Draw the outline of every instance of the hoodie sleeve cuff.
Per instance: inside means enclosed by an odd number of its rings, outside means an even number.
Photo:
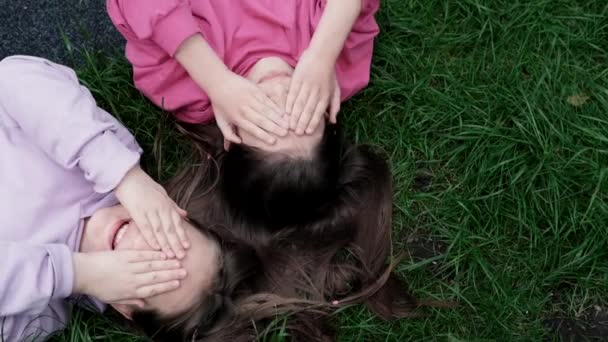
[[[57,244],[46,245],[46,249],[49,255],[55,275],[53,291],[51,295],[51,299],[63,299],[68,297],[72,294],[74,283],[74,269],[72,256],[72,252],[67,245]]]
[[[107,193],[115,189],[130,169],[137,165],[140,159],[140,153],[130,149],[126,146],[110,131],[105,131],[104,133],[96,137],[87,144],[83,149],[79,165],[85,174],[85,178],[94,183],[94,191],[98,193]]]
[[[154,28],[152,39],[155,42],[166,52],[172,57],[173,57],[182,43],[188,38],[197,33],[201,32],[199,25],[193,16],[190,7],[186,5],[182,5],[177,7],[166,16],[157,22]]]

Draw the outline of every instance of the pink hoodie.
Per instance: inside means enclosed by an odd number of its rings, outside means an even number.
[[[180,44],[193,34],[200,33],[229,68],[244,77],[257,61],[266,57],[280,57],[294,68],[302,53],[308,46],[325,7],[327,0],[107,0],[107,10],[114,24],[127,40],[126,55],[133,66],[135,86],[153,102],[168,111],[175,112],[178,119],[190,123],[206,123],[213,119],[213,114],[209,99],[173,57]],[[379,0],[363,0],[362,12],[354,26],[337,63],[337,75],[342,93],[342,100],[349,98],[368,84],[373,50],[373,40],[379,31],[374,16],[379,6]]]

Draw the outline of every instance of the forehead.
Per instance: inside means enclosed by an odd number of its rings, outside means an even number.
[[[188,224],[186,229],[191,246],[186,253],[186,257],[181,261],[183,266],[188,272],[187,278],[183,279],[178,289],[146,299],[147,305],[163,314],[172,315],[187,310],[190,306],[195,304],[208,290],[215,279],[218,271],[221,258],[219,245],[216,241],[201,233],[199,230]]]

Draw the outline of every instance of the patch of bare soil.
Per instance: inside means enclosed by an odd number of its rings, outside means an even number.
[[[585,341],[608,341],[608,307],[605,306],[593,305],[577,317],[556,317],[544,320],[545,328],[550,331],[550,337],[556,337],[562,341],[574,342]]]

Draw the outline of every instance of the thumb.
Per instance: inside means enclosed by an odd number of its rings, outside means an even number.
[[[337,117],[338,113],[340,110],[341,103],[340,99],[341,95],[339,86],[336,86],[336,87],[332,96],[330,107],[330,115],[329,119],[331,123],[335,124],[337,121]]]
[[[182,218],[184,218],[188,216],[188,212],[185,210],[176,205],[177,210],[179,214]]]
[[[225,151],[229,151],[231,143],[229,140],[225,139],[224,138],[224,142],[223,146],[225,150]]]
[[[132,305],[138,307],[139,309],[143,309],[145,305],[144,301],[141,299],[130,299],[128,300],[123,300],[115,302],[115,304]]]
[[[224,139],[234,143],[240,144],[241,143],[241,139],[240,138],[234,131],[233,125],[218,117],[216,120],[218,126],[224,137]]]

